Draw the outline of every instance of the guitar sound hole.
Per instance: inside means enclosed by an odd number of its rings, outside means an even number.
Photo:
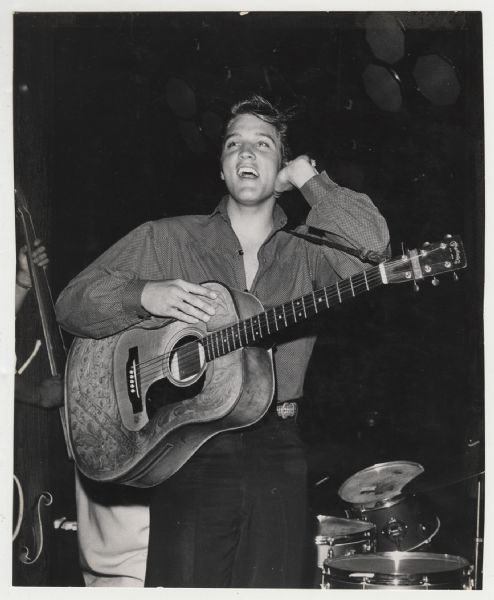
[[[196,375],[200,372],[205,363],[205,355],[203,346],[200,340],[196,336],[188,335],[180,339],[175,345],[173,349],[170,353],[168,367],[172,377],[176,381],[185,384],[190,380],[194,379]]]
[[[169,405],[179,403],[196,396],[201,392],[204,386],[205,377],[205,373],[194,383],[185,387],[179,387],[170,382],[166,379],[162,379],[155,382],[150,386],[146,395],[146,410],[149,420],[153,417],[159,409]]]

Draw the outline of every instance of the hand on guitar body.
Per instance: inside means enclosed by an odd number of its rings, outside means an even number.
[[[141,296],[141,304],[143,308],[153,315],[157,316],[173,318],[186,323],[208,322],[215,313],[215,301],[217,294],[205,286],[188,282],[181,279],[159,281],[148,281],[144,287]]]

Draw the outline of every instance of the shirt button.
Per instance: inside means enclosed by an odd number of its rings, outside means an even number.
[[[238,252],[239,255],[244,255],[244,252],[241,248]]]

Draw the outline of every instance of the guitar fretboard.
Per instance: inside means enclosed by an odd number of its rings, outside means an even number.
[[[314,291],[298,298],[267,310],[249,318],[207,335],[202,339],[206,360],[211,361],[228,353],[259,341],[293,325],[301,322],[351,298],[364,293],[384,283],[383,278],[383,265],[367,269],[346,279]]]

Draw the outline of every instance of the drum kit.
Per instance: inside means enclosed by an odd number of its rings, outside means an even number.
[[[394,461],[373,465],[358,472],[347,479],[338,489],[338,496],[345,503],[347,519],[319,514],[315,540],[318,564],[322,574],[321,589],[328,589],[451,589],[476,589],[476,577],[477,565],[460,556],[426,552],[441,526],[441,521],[424,499],[418,500],[415,494],[409,492],[413,480],[423,473],[424,469],[419,463],[407,461]],[[478,546],[476,546],[476,559],[477,563]],[[477,522],[477,541],[479,535]]]

